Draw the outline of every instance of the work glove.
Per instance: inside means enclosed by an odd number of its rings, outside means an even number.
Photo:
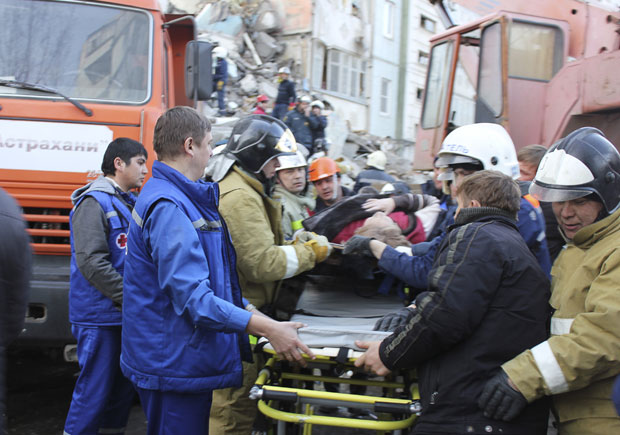
[[[478,405],[484,412],[484,417],[506,421],[511,421],[521,413],[528,403],[524,396],[510,385],[508,375],[502,370],[487,382],[478,401]]]
[[[343,251],[343,255],[360,255],[374,258],[374,257],[370,248],[370,242],[374,238],[358,235],[353,235],[345,244]]]
[[[415,313],[415,309],[409,307],[405,307],[395,312],[390,313],[384,316],[376,322],[373,329],[377,331],[381,331],[392,332],[397,328],[406,324],[409,320]]]
[[[216,88],[219,92],[220,91],[223,89],[224,85],[224,81],[220,80],[221,81],[218,81],[216,85],[218,87]]]
[[[317,264],[318,263],[324,261],[332,252],[333,248],[326,237],[309,231],[299,231],[295,233],[294,244],[302,244],[311,248],[315,254]]]

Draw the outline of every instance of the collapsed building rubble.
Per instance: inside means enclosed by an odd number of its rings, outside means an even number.
[[[328,123],[325,133],[330,146],[328,155],[341,162],[341,166],[353,178],[365,165],[365,154],[381,149],[388,155],[387,172],[413,186],[429,178],[424,174],[414,174],[411,167],[413,144],[407,141],[370,136],[364,131],[351,132],[347,121],[340,118],[335,112],[328,96],[317,93],[310,93],[307,80],[302,77],[301,69],[294,59],[286,56],[286,45],[282,33],[285,14],[282,2],[266,0],[228,0],[212,1],[184,0],[199,9],[187,13],[195,13],[199,39],[224,47],[227,51],[228,75],[225,100],[228,116],[218,116],[216,93],[211,100],[200,104],[200,110],[213,121],[213,136],[215,144],[222,144],[228,137],[234,124],[239,118],[250,114],[255,107],[257,95],[267,95],[271,108],[278,92],[278,69],[285,66],[291,69],[291,79],[295,84],[299,95],[309,95],[314,100],[321,100],[324,104]],[[178,9],[183,0],[172,0]]]

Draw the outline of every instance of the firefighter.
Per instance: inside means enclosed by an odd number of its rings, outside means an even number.
[[[480,399],[480,405],[488,416],[506,421],[516,417],[526,405],[544,396],[552,396],[560,433],[564,435],[611,434],[620,432],[620,419],[616,413],[611,398],[613,381],[620,371],[620,295],[618,291],[620,274],[620,154],[598,129],[584,127],[573,132],[551,148],[543,158],[530,189],[531,194],[541,201],[551,202],[562,233],[568,242],[554,264],[552,272],[552,292],[550,302],[555,311],[551,320],[551,337],[502,365],[502,370],[489,380]]]

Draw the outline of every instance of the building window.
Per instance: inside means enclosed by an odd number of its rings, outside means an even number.
[[[358,56],[353,55],[333,49],[327,50],[327,68],[324,70],[327,77],[320,82],[328,85],[321,88],[355,98],[363,98],[365,95],[365,71],[367,66],[367,62]]]
[[[418,56],[418,63],[420,63],[422,65],[428,65],[429,59],[429,54],[425,52],[421,51],[419,51]]]
[[[420,19],[420,27],[430,32],[435,33],[436,29],[436,25],[435,21],[421,14]]]
[[[416,98],[419,100],[421,100],[423,96],[423,92],[424,92],[423,88],[417,88],[416,93]]]
[[[390,95],[391,81],[382,77],[381,81],[380,94],[380,113],[384,115],[389,115],[389,107]]]
[[[383,16],[383,36],[392,39],[394,36],[394,24],[395,6],[393,2],[388,0],[384,3]]]

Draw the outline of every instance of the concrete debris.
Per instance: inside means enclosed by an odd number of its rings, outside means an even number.
[[[388,156],[387,172],[411,185],[421,183],[428,179],[428,174],[415,174],[411,168],[413,157],[413,143],[406,141],[372,136],[362,131],[351,132],[347,121],[336,114],[327,96],[311,93],[307,77],[300,77],[299,68],[294,59],[285,56],[286,45],[282,31],[285,18],[280,2],[267,0],[222,0],[209,2],[193,0],[200,5],[196,18],[200,38],[227,49],[228,77],[225,99],[228,117],[221,117],[217,109],[217,93],[213,93],[211,100],[200,103],[199,108],[211,121],[214,144],[225,143],[235,122],[242,117],[249,115],[255,109],[257,96],[263,94],[269,98],[269,108],[273,107],[279,85],[277,71],[284,66],[289,67],[292,73],[288,80],[295,82],[298,96],[307,95],[324,103],[325,107],[323,114],[329,118],[325,133],[329,143],[328,156],[338,160],[351,179],[365,166],[367,154],[377,150],[383,150]],[[180,0],[174,5],[179,9]]]

